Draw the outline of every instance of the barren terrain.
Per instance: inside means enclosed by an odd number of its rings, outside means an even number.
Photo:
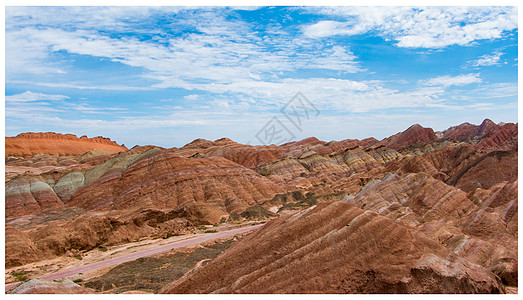
[[[239,144],[227,138],[211,141],[198,139],[180,148],[141,146],[110,152],[97,144],[122,147],[105,138],[63,137],[51,134],[25,134],[5,140],[48,139],[41,144],[61,148],[61,143],[82,144],[81,153],[49,151],[41,147],[22,154],[11,153],[6,159],[6,279],[8,289],[21,281],[27,282],[12,291],[22,293],[37,292],[120,293],[124,292],[173,293],[511,293],[518,290],[518,186],[517,169],[518,153],[518,124],[493,122],[487,119],[479,125],[466,123],[438,132],[417,124],[385,139],[344,140],[327,142],[312,138],[280,145],[255,146]],[[246,233],[246,238],[230,240],[233,236]]]

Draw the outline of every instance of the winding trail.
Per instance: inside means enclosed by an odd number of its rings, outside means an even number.
[[[201,243],[225,237],[232,236],[257,229],[263,226],[263,224],[240,228],[214,233],[212,233],[180,241],[176,241],[159,246],[155,248],[139,251],[133,253],[86,265],[56,272],[56,273],[47,274],[40,277],[42,279],[51,281],[70,276],[80,273],[122,263],[143,257],[150,256],[175,249],[201,244]],[[5,286],[6,293],[20,283],[13,283]]]

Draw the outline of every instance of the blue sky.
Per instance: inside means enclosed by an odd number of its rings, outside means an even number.
[[[485,117],[497,122],[517,122],[517,8],[513,7],[208,7],[193,8],[173,7],[6,7],[5,134],[11,136],[24,132],[52,131],[80,135],[109,137],[128,146],[151,144],[167,147],[181,146],[197,138],[216,139],[226,136],[240,143],[262,144],[255,136],[274,116],[297,139],[313,136],[326,141],[368,137],[383,138],[405,129],[414,123],[440,130],[465,122],[479,124]],[[297,127],[280,111],[299,91],[319,113],[310,115]]]

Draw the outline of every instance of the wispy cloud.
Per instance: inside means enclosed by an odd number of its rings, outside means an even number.
[[[42,26],[31,21],[26,27],[9,26],[7,34],[9,47],[5,50],[8,56],[13,56],[7,59],[9,74],[21,72],[38,74],[46,72],[63,73],[50,58],[51,54],[63,51],[70,53],[110,59],[111,61],[146,70],[145,78],[154,79],[161,82],[165,80],[172,82],[179,81],[178,86],[184,88],[184,83],[208,81],[217,82],[230,82],[237,79],[260,79],[279,71],[291,71],[304,68],[338,70],[346,72],[356,72],[360,70],[357,60],[348,47],[323,45],[316,43],[307,43],[288,35],[274,35],[269,37],[253,34],[251,25],[240,21],[229,21],[218,11],[192,15],[192,19],[181,18],[172,21],[183,30],[196,30],[197,32],[163,38],[156,27],[146,34],[155,33],[157,38],[150,40],[139,39],[135,36],[121,36],[107,35],[91,28],[94,24],[86,19],[92,18],[88,11],[65,15],[75,18],[75,30],[66,30],[52,26]],[[9,15],[10,19],[23,18],[21,12],[15,16]],[[69,84],[69,87],[90,88],[89,86]],[[61,16],[62,22],[69,24],[72,20],[66,20]],[[17,51],[30,48],[31,52]],[[145,9],[144,14],[153,13]],[[118,19],[119,14],[115,14],[114,19]],[[102,23],[109,22],[104,19]],[[31,65],[35,67],[26,68]]]
[[[500,63],[500,59],[503,54],[502,52],[497,51],[491,54],[487,54],[480,57],[472,62],[471,65],[475,67],[488,66],[499,65]]]
[[[421,83],[427,86],[441,86],[445,87],[454,86],[461,86],[476,83],[482,82],[479,72],[474,74],[472,73],[470,74],[455,76],[450,76],[446,75],[421,81]]]
[[[398,47],[415,48],[442,48],[452,45],[469,45],[477,40],[498,38],[502,37],[503,33],[517,28],[517,7],[425,7],[421,8],[393,7],[385,9],[379,7],[339,7],[337,8],[329,8],[311,9],[326,15],[345,19],[344,21],[334,20],[323,20],[311,25],[307,25],[303,29],[304,34],[312,38],[322,38],[337,35],[354,35],[363,34],[371,31],[378,35],[395,40]]]
[[[477,67],[499,64],[502,59],[513,61],[516,48],[501,48],[516,39],[506,34],[517,28],[516,9],[509,7],[438,7],[420,8],[398,7],[299,7],[257,8],[253,11],[223,7],[186,8],[177,7],[6,7],[6,121],[21,124],[39,124],[43,127],[82,129],[119,132],[174,128],[188,136],[234,132],[244,135],[260,127],[300,90],[322,111],[322,118],[333,128],[347,116],[382,113],[403,115],[407,112],[435,109],[457,111],[459,106],[467,106],[471,112],[517,96],[517,86],[509,76],[499,77],[493,83],[488,68]],[[474,50],[473,54],[462,59],[451,57],[460,67],[468,63],[477,71],[460,73],[439,63],[459,52],[460,45]],[[477,49],[483,39],[499,41],[510,39],[506,44]],[[497,71],[511,66],[502,65]]]
[[[117,91],[144,91],[157,89],[152,86],[143,86],[121,85],[107,85],[103,84],[97,85],[90,85],[86,83],[80,83],[72,82],[68,83],[46,82],[38,81],[16,80],[7,80],[7,83],[18,84],[29,84],[39,86],[55,88],[77,89],[82,90],[94,90]]]
[[[52,101],[70,99],[69,98],[68,96],[60,95],[51,95],[40,93],[36,93],[28,91],[25,92],[20,94],[10,95],[5,97],[5,100],[9,102],[29,102],[47,100],[48,100]]]

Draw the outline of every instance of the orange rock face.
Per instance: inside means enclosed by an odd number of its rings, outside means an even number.
[[[22,133],[15,137],[5,137],[5,156],[30,156],[36,154],[48,154],[56,156],[61,156],[78,155],[94,149],[103,149],[111,153],[127,150],[126,146],[122,146],[107,138],[101,137],[87,138],[85,135],[79,138],[71,134],[60,134],[49,132],[45,133]]]

